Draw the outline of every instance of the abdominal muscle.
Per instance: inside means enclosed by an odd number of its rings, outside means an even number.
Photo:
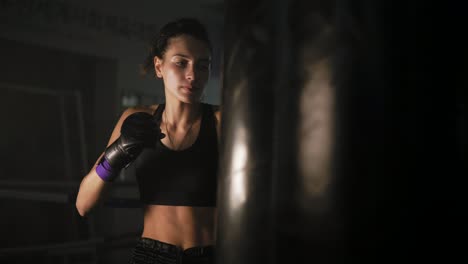
[[[144,228],[142,236],[163,242],[175,245],[184,249],[197,246],[215,245],[216,207],[201,207],[179,206],[155,205],[149,205],[145,207],[144,220]]]

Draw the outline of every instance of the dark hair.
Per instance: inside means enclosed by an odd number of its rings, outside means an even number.
[[[211,43],[209,39],[208,34],[204,25],[198,20],[194,18],[182,18],[168,23],[161,28],[159,32],[151,42],[148,54],[142,66],[142,75],[146,75],[150,72],[154,72],[154,66],[153,61],[155,56],[163,58],[167,48],[170,39],[182,35],[188,35],[205,42],[211,54],[212,50]]]

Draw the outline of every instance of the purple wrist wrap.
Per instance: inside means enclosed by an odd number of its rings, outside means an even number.
[[[110,182],[114,180],[118,174],[113,171],[110,165],[107,160],[103,158],[96,168],[96,172],[101,179],[107,182]]]

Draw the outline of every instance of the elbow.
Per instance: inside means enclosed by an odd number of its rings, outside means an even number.
[[[87,214],[87,210],[86,210],[81,206],[77,203],[76,204],[76,208],[78,212],[81,217],[85,217]]]
[[[83,203],[83,202],[78,199],[77,200],[75,204],[75,206],[78,212],[81,217],[85,217],[88,213],[89,212],[89,208],[84,204]]]

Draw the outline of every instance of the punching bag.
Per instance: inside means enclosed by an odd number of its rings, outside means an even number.
[[[381,118],[378,68],[376,43],[374,39],[366,39],[359,24],[374,25],[379,21],[359,21],[373,19],[375,14],[361,13],[357,18],[345,1],[239,1],[227,1],[223,87],[223,117],[221,162],[218,201],[219,212],[217,246],[217,263],[299,263],[305,259],[309,263],[338,263],[348,257],[353,247],[369,250],[372,246],[373,218],[377,190],[372,176],[379,164],[379,150],[375,143],[382,135],[377,121]],[[358,11],[366,11],[362,5]]]
[[[255,1],[237,0],[226,2],[224,70],[223,75],[223,113],[221,159],[218,199],[217,263],[228,264],[273,263],[348,263],[398,261],[400,255],[415,254],[419,260],[428,255],[416,250],[416,245],[434,246],[435,242],[431,238],[434,216],[418,218],[419,212],[423,212],[431,198],[427,184],[430,173],[456,168],[452,165],[444,167],[436,149],[452,155],[456,142],[436,141],[441,135],[450,136],[454,130],[450,122],[453,108],[432,108],[439,99],[448,99],[449,93],[432,93],[426,73],[430,67],[429,58],[421,50],[430,42],[428,25],[430,20],[423,16],[424,12],[432,15],[423,3],[400,5],[393,1],[349,0],[323,1],[297,0]],[[434,120],[444,124],[450,129],[435,129]]]

